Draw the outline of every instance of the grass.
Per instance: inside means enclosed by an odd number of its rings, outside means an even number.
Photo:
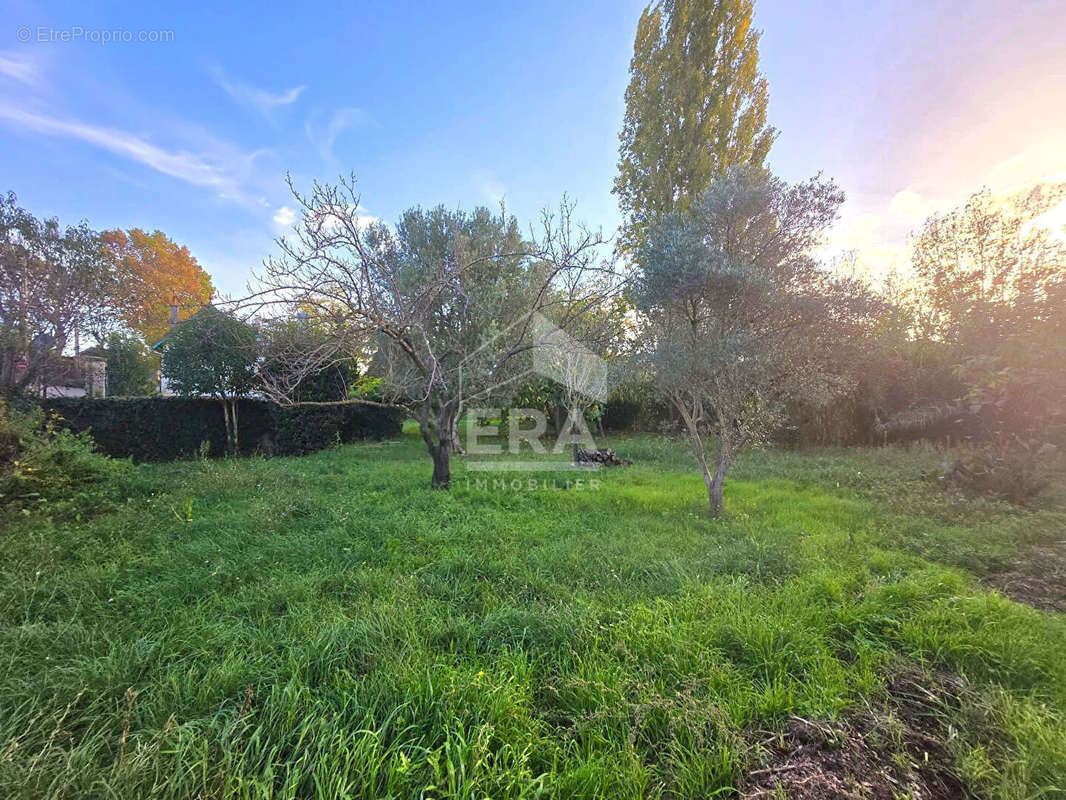
[[[963,676],[966,699],[942,710],[949,767],[979,797],[1066,797],[1066,616],[1032,609],[983,588],[980,577],[1035,543],[1062,538],[1066,504],[1053,490],[1031,509],[947,498],[921,473],[934,471],[941,456],[931,449],[749,453],[727,483],[726,518],[707,518],[703,485],[682,445],[648,435],[610,440],[635,466],[597,473],[599,489],[492,490],[457,459],[451,493],[428,491],[429,459],[410,428],[401,442],[343,447],[302,458],[200,461],[138,467],[128,480],[120,509],[74,524],[33,517],[8,520],[0,531],[0,794],[9,798],[704,797],[730,795],[762,763],[765,739],[796,717],[833,723],[887,702],[889,679],[900,668]],[[537,474],[562,486],[572,473]]]

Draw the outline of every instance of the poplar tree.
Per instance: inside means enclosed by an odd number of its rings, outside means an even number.
[[[624,249],[634,249],[645,241],[649,227],[670,210],[682,211],[731,165],[761,166],[777,133],[766,121],[768,94],[767,82],[758,67],[759,32],[752,28],[753,0],[664,0],[645,9],[639,22],[630,69],[631,78],[626,93],[626,112],[620,139],[619,173],[614,186],[624,218],[621,242]]]

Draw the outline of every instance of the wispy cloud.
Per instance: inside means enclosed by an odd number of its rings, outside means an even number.
[[[26,55],[8,51],[9,52],[0,52],[0,74],[19,82],[32,86],[40,85],[42,75],[39,66],[33,59]]]
[[[358,128],[367,124],[371,118],[366,112],[358,108],[346,107],[335,111],[323,129],[316,130],[315,126],[309,121],[306,125],[306,130],[308,137],[316,147],[323,160],[332,165],[338,163],[338,158],[335,152],[335,146],[338,140],[346,131]]]
[[[822,253],[827,258],[854,251],[867,274],[876,278],[892,273],[906,274],[910,271],[911,235],[917,233],[926,219],[934,213],[944,213],[965,203],[970,194],[983,186],[1003,200],[1036,184],[1066,182],[1066,129],[1054,129],[1009,157],[999,161],[976,179],[972,177],[945,191],[942,182],[937,192],[925,187],[907,187],[891,195],[885,194],[846,206],[840,219],[830,233]],[[1066,202],[1048,212],[1033,224],[1048,227],[1058,235],[1066,226]]]
[[[268,113],[278,107],[293,104],[304,91],[306,87],[302,85],[279,92],[273,92],[253,86],[230,77],[225,72],[220,66],[214,65],[209,67],[209,71],[217,85],[225,91],[232,98],[239,103],[256,108],[263,113]]]
[[[221,198],[250,203],[257,203],[246,192],[236,171],[226,164],[233,158],[214,158],[207,154],[169,150],[151,143],[136,135],[120,130],[92,125],[76,120],[59,118],[25,110],[0,100],[0,120],[13,127],[45,135],[79,140],[146,166],[159,172],[190,184],[213,189]],[[234,160],[245,165],[255,158],[255,154]]]

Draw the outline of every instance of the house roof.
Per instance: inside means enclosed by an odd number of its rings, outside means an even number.
[[[161,352],[161,348],[171,337],[176,329],[197,316],[206,308],[210,306],[209,304],[203,306],[193,314],[185,320],[181,320],[176,324],[172,325],[170,329],[166,335],[158,341],[150,346],[150,350],[154,352]]]

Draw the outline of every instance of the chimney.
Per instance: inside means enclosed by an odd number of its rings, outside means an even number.
[[[169,324],[173,326],[177,325],[179,320],[178,311],[177,298],[175,294],[171,299],[170,309]]]

